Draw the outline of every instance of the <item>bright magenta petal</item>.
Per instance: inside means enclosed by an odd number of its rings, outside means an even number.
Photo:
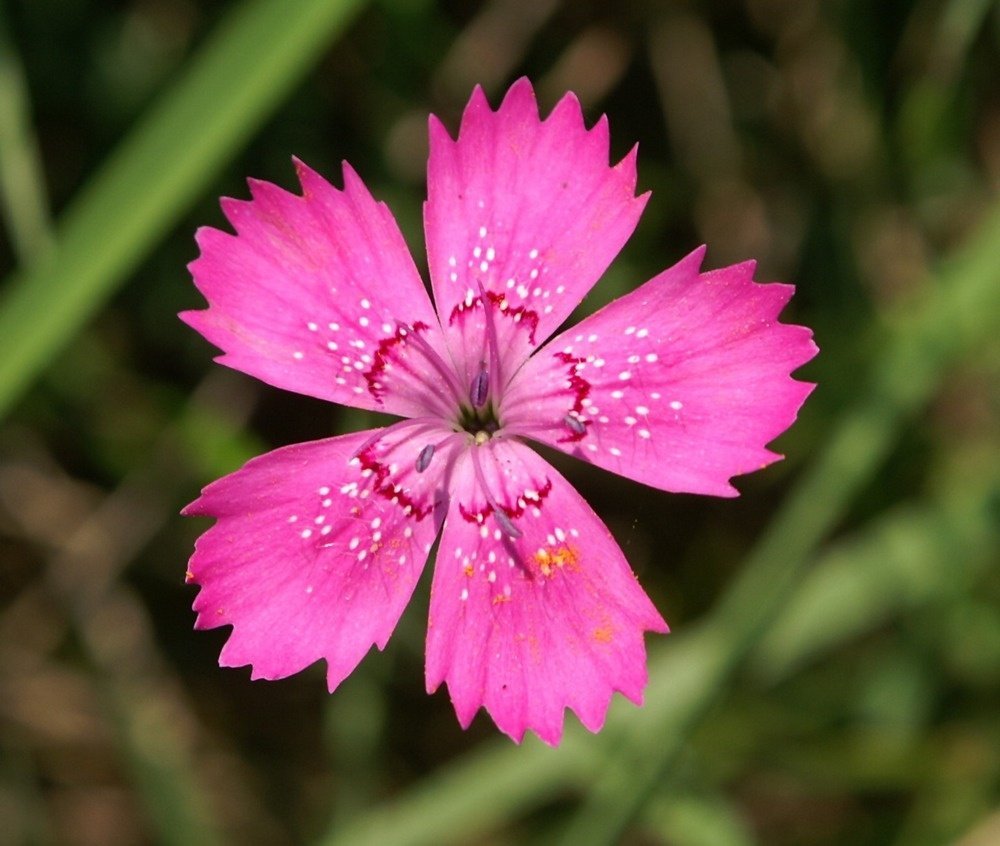
[[[523,367],[504,399],[504,425],[602,467],[661,489],[728,496],[737,494],[728,481],[732,476],[760,469],[780,457],[765,445],[789,427],[813,386],[792,379],[790,374],[817,353],[808,328],[778,323],[778,314],[793,292],[792,286],[753,283],[753,262],[699,274],[704,248],[551,341]]]
[[[395,221],[385,205],[374,200],[355,172],[344,164],[344,191],[337,190],[312,170],[296,162],[304,196],[297,196],[266,182],[251,181],[252,201],[223,200],[223,209],[238,235],[203,227],[196,236],[202,254],[189,266],[197,286],[209,302],[209,310],[183,313],[182,318],[225,352],[218,361],[279,387],[349,405],[407,415],[423,414],[428,408],[425,385],[441,380],[424,357],[411,354],[407,378],[390,385],[383,382],[385,355],[400,357],[406,345],[400,342],[400,326],[418,327],[433,346],[441,346],[435,313]]]
[[[541,343],[569,314],[606,269],[634,229],[647,197],[634,197],[636,178],[634,150],[614,167],[609,166],[608,122],[603,118],[587,131],[578,100],[568,93],[545,120],[541,122],[531,84],[523,78],[511,87],[498,111],[492,111],[481,89],[476,88],[463,116],[457,142],[433,116],[430,122],[430,152],[425,226],[431,277],[439,313],[446,332],[461,329],[463,305],[480,296],[480,285],[489,295],[506,298],[508,318],[497,323],[503,347],[520,354]],[[471,330],[451,341],[457,357],[478,366],[483,333]]]
[[[452,480],[452,500],[434,571],[427,645],[427,685],[429,692],[446,682],[460,722],[467,727],[480,707],[484,706],[501,730],[518,742],[529,729],[554,746],[561,738],[565,707],[571,708],[591,732],[601,728],[613,693],[617,690],[639,705],[647,679],[643,631],[667,631],[667,627],[639,585],[609,531],[567,481],[533,451],[517,442],[495,441],[479,449],[485,479],[493,497],[521,536],[514,540],[494,518],[471,465],[469,451],[459,458]]]
[[[328,663],[328,684],[331,692],[354,668],[373,645],[383,648],[414,588],[439,525],[434,504],[444,460],[420,475],[413,470],[412,430],[392,431],[354,457],[375,433],[365,432],[283,448],[252,460],[242,468],[210,485],[183,513],[216,517],[218,522],[199,539],[189,565],[188,580],[202,586],[194,604],[199,628],[234,626],[220,658],[222,666],[252,665],[254,678],[281,679],[323,658]]]

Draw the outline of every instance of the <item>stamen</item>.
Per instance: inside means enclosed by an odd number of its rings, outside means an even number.
[[[487,486],[479,454],[478,447],[470,450],[472,462],[479,487],[491,509],[496,523],[507,536],[515,540],[521,537],[522,533],[513,523],[502,507],[492,495]]]
[[[501,359],[499,353],[499,343],[493,318],[491,305],[482,282],[477,280],[480,294],[480,302],[483,308],[486,333],[486,339],[489,352],[490,369],[493,374],[493,383],[498,391],[503,389],[501,366]]]
[[[584,422],[577,417],[570,414],[566,414],[563,419],[563,423],[576,434],[582,435],[586,434],[586,426]]]
[[[454,398],[459,401],[461,400],[461,389],[453,369],[444,362],[441,357],[420,333],[408,324],[400,322],[399,327],[406,332],[406,339],[415,341],[424,356],[440,375],[452,390]]]
[[[440,419],[433,417],[418,417],[401,420],[386,427],[377,430],[353,453],[352,458],[358,457],[373,445],[391,434],[406,427],[425,427],[442,428]]]
[[[473,379],[470,389],[469,396],[472,406],[477,409],[482,408],[486,403],[488,397],[490,384],[489,375],[485,362],[480,362],[480,370]]]
[[[433,457],[435,450],[435,444],[427,444],[419,453],[415,463],[416,472],[421,473],[427,469]]]
[[[494,518],[502,531],[511,538],[516,540],[522,536],[522,532],[516,527],[506,513],[501,509],[494,508],[493,513]]]

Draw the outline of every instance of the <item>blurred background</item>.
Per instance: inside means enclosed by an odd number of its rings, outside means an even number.
[[[1000,12],[990,0],[689,0],[433,2],[429,0],[5,0],[0,10],[0,594],[0,844],[603,844],[1000,844],[1000,202]],[[369,417],[282,392],[212,364],[213,349],[174,316],[202,304],[186,273],[197,225],[224,225],[217,196],[247,197],[247,175],[294,187],[293,153],[335,179],[344,158],[393,209],[420,264],[428,111],[453,128],[475,83],[495,102],[518,75],[534,80],[544,111],[573,89],[591,121],[609,114],[614,159],[639,142],[639,189],[654,192],[637,232],[580,313],[627,291],[705,242],[710,268],[754,256],[759,279],[793,281],[799,289],[784,319],[813,326],[822,354],[798,375],[820,384],[794,428],[775,444],[787,460],[741,481],[739,500],[665,495],[566,460],[553,459],[607,522],[675,634],[649,639],[651,681],[642,710],[616,697],[604,732],[590,736],[569,715],[563,747],[509,743],[482,715],[462,733],[444,691],[422,692],[426,578],[385,653],[372,653],[332,697],[319,666],[282,682],[249,682],[249,671],[216,667],[226,630],[195,633],[185,562],[206,522],[177,516],[203,485],[266,449],[371,425]]]

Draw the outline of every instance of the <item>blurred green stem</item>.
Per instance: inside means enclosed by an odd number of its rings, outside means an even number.
[[[0,418],[4,415],[44,367],[125,279],[212,179],[219,168],[275,109],[349,21],[365,0],[250,0],[235,7],[190,62],[186,72],[140,122],[75,199],[60,220],[53,247],[21,275],[7,282],[0,308]]]
[[[51,239],[50,216],[37,140],[30,117],[30,104],[27,86],[20,60],[7,31],[5,9],[0,5],[0,202],[13,249],[20,263],[24,266],[40,255]]]

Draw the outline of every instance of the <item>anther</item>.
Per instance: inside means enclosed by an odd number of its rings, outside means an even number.
[[[480,450],[474,449],[469,452],[472,462],[474,471],[480,490],[491,509],[495,521],[502,531],[509,537],[516,540],[522,536],[522,532],[515,526],[503,508],[492,495],[488,488],[480,456]]]
[[[577,417],[570,414],[566,414],[563,419],[563,423],[576,434],[583,435],[586,433],[586,426],[584,422]]]
[[[486,404],[489,388],[489,371],[487,370],[485,362],[481,362],[479,371],[473,379],[470,389],[470,401],[473,407],[477,409],[481,408]]]
[[[506,513],[499,507],[493,508],[493,516],[501,530],[511,538],[516,540],[522,536],[522,532],[516,527]]]
[[[435,450],[435,444],[427,444],[419,453],[415,463],[416,472],[421,473],[427,469],[433,457]]]

